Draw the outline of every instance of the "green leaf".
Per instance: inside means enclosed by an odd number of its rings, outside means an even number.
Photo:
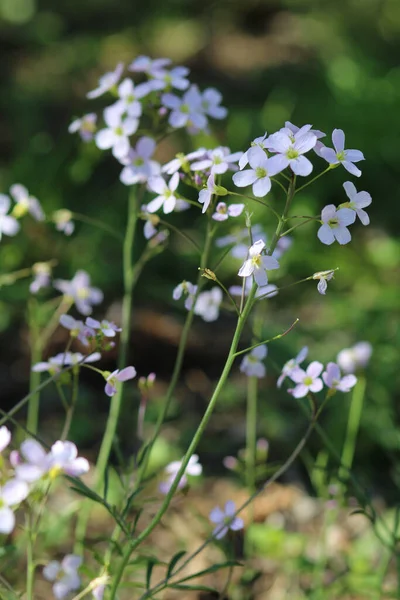
[[[168,578],[170,577],[173,570],[177,563],[186,553],[186,551],[180,551],[174,555],[171,560],[168,566],[166,577]]]
[[[166,564],[154,557],[150,557],[148,560],[146,572],[146,589],[148,590],[150,587],[151,577],[154,566],[158,564]]]
[[[213,593],[213,594],[218,593],[216,589],[214,588],[201,585],[189,585],[173,584],[168,586],[169,588],[178,590],[193,591],[201,591]]]

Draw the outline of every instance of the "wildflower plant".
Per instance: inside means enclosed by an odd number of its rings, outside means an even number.
[[[240,373],[247,386],[247,411],[245,464],[248,499],[240,506],[231,501],[209,513],[214,530],[206,544],[246,527],[240,512],[296,459],[312,431],[326,403],[338,391],[346,393],[359,384],[353,372],[367,365],[371,349],[360,345],[340,352],[336,362],[325,365],[316,360],[303,367],[309,351],[306,347],[284,365],[276,383],[282,394],[286,385],[293,401],[309,398],[309,427],[281,469],[260,483],[256,470],[259,454],[266,460],[269,443],[258,444],[256,437],[258,413],[257,401],[259,385],[273,374],[265,363],[274,358],[275,346],[299,323],[296,317],[270,339],[264,339],[261,312],[271,296],[286,293],[287,286],[281,273],[286,251],[297,244],[295,230],[303,225],[325,245],[349,243],[356,216],[367,226],[370,220],[364,210],[372,201],[367,191],[358,192],[352,182],[346,181],[337,193],[339,204],[322,207],[311,219],[296,215],[297,193],[340,166],[358,178],[362,172],[353,164],[365,159],[359,150],[345,150],[345,134],[338,128],[332,134],[334,149],[324,146],[325,134],[308,123],[300,127],[286,121],[279,131],[261,135],[243,149],[200,147],[159,164],[157,150],[163,139],[182,129],[190,136],[209,132],[214,122],[228,116],[221,94],[215,88],[199,89],[185,66],[172,66],[170,59],[139,56],[127,67],[121,63],[101,77],[86,97],[103,108],[73,119],[68,131],[110,155],[120,166],[120,185],[127,187],[126,224],[122,253],[124,295],[120,317],[115,324],[104,317],[104,295],[87,271],[80,269],[69,279],[59,278],[57,265],[51,267],[48,256],[28,270],[27,276],[33,277],[30,294],[54,294],[50,309],[33,295],[28,322],[31,330],[31,387],[26,398],[0,420],[0,534],[8,534],[19,526],[16,514],[25,513],[27,557],[26,599],[33,600],[39,562],[35,556],[43,516],[56,479],[71,487],[81,503],[77,515],[75,547],[61,561],[49,555],[42,572],[56,598],[88,596],[116,600],[122,586],[129,583],[132,564],[143,559],[143,550],[177,495],[182,499],[193,481],[206,471],[196,452],[232,370]],[[170,297],[184,305],[185,322],[170,383],[154,426],[146,424],[146,406],[151,403],[155,374],[144,377],[130,362],[132,292],[144,267],[166,248],[168,235],[177,235],[199,254],[198,269],[170,290]],[[165,464],[158,476],[158,489],[154,490],[154,474],[148,466],[173,400],[192,324],[196,318],[213,324],[223,313],[233,315],[236,323],[221,375],[182,459]],[[67,440],[74,418],[79,419],[79,381],[84,368],[103,381],[104,399],[109,399],[109,414],[95,464],[91,465],[74,443]],[[27,214],[38,220],[52,220],[58,230],[72,236],[78,217],[65,208],[47,218],[38,200],[21,183],[10,188],[15,207],[8,195],[0,194],[0,234],[16,237]],[[120,419],[123,394],[132,399],[137,387],[141,403],[129,410],[138,412],[137,445],[133,462],[122,466],[120,496],[114,505],[108,501],[107,493],[111,454]],[[65,425],[61,434],[46,447],[38,441],[41,391],[51,384],[65,411]],[[115,522],[104,552],[87,553],[87,527],[93,503],[101,504]],[[173,556],[161,581],[151,582],[153,559],[149,560],[140,598],[149,598],[171,585],[182,585],[188,590],[196,588],[177,578],[186,564]],[[174,225],[174,214],[184,208],[199,216],[201,241],[193,239]],[[327,264],[327,270],[304,274],[301,284],[318,280],[318,292],[324,297],[328,280],[333,289],[335,267]],[[22,442],[3,424],[27,403],[28,414]],[[60,326],[66,339],[63,351],[49,357],[48,342]],[[236,266],[233,281],[220,274],[220,266],[228,255]],[[103,369],[103,360],[112,347],[119,349],[117,363],[112,371]],[[139,505],[143,492],[154,503],[150,519],[144,519]],[[255,220],[252,210],[257,203],[268,217],[268,233]],[[145,239],[143,254],[134,261],[132,251],[139,236]],[[237,565],[229,560],[213,567],[213,571]],[[320,173],[306,180],[318,168]],[[131,519],[134,505],[137,517]],[[48,375],[42,383],[41,373]]]

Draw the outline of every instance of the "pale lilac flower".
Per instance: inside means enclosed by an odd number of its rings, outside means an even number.
[[[234,245],[229,253],[235,258],[244,259],[248,256],[248,244],[243,242],[249,240],[249,232],[247,228],[243,228],[231,234],[216,239],[216,247],[222,248],[232,244]],[[252,227],[252,235],[253,239],[262,239],[266,244],[266,236],[259,224],[257,224]]]
[[[213,88],[207,88],[202,92],[202,96],[201,105],[203,110],[205,114],[213,118],[218,120],[223,119],[227,116],[228,111],[225,107],[221,106],[222,98],[221,93],[217,90]]]
[[[328,388],[337,390],[343,392],[349,392],[352,387],[354,387],[357,382],[357,378],[353,374],[349,374],[342,377],[339,366],[336,363],[330,362],[327,365],[326,370],[322,373],[322,377],[325,384]]]
[[[145,220],[144,229],[143,228],[144,237],[148,240],[154,237],[157,233],[157,228],[160,220],[158,216],[153,214],[149,213],[147,209],[147,205],[142,205],[141,209],[142,211],[141,217]]]
[[[246,152],[244,152],[239,160],[239,167],[241,171],[249,162],[248,156],[249,152],[252,148],[256,146],[264,150],[266,149],[266,143],[268,136],[266,131],[265,134],[262,136],[256,138],[252,141],[251,146]]]
[[[291,246],[293,242],[292,238],[288,236],[282,236],[284,237],[280,237],[272,254],[272,256],[278,259],[282,257]]]
[[[153,75],[153,73],[158,71],[166,67],[171,63],[171,59],[165,58],[152,59],[149,57],[142,55],[140,55],[129,65],[128,70],[134,72],[138,72],[145,73],[149,75]]]
[[[32,371],[39,372],[48,372],[52,375],[59,373],[64,366],[76,365],[95,362],[101,359],[101,356],[99,352],[95,352],[85,357],[84,355],[78,352],[73,353],[68,351],[60,353],[55,356],[50,358],[47,362],[41,362],[37,363],[32,367]]]
[[[267,270],[279,269],[279,262],[274,257],[261,254],[265,247],[265,242],[260,239],[255,242],[249,249],[248,254],[249,258],[244,262],[238,273],[239,277],[248,277],[253,275],[258,286],[262,287],[268,284]]]
[[[372,347],[370,343],[365,341],[362,341],[355,344],[353,347],[344,349],[337,354],[337,362],[340,368],[346,373],[352,373],[367,366],[372,354]]]
[[[282,169],[273,162],[275,158],[268,158],[265,152],[258,146],[255,146],[247,151],[247,156],[251,169],[247,169],[243,171],[236,172],[233,176],[233,183],[238,187],[245,187],[252,185],[253,194],[257,197],[263,197],[267,195],[271,188],[271,177],[277,174]]]
[[[224,221],[231,217],[237,217],[241,215],[244,209],[245,205],[243,204],[232,204],[228,206],[225,202],[219,202],[216,207],[216,211],[212,216],[213,219],[219,221]]]
[[[187,485],[187,475],[194,476],[200,476],[202,472],[202,466],[199,462],[199,458],[197,454],[193,454],[190,459],[184,473],[181,478],[178,484],[178,489],[181,489]],[[159,489],[161,493],[166,494],[168,493],[175,478],[182,465],[182,461],[174,461],[165,466],[165,472],[168,476],[167,480],[160,483],[159,485]]]
[[[206,212],[211,202],[212,196],[217,193],[217,187],[215,181],[215,175],[211,171],[211,173],[207,180],[207,187],[201,190],[200,189],[198,200],[200,204],[203,204],[202,211],[203,215]]]
[[[216,286],[209,291],[205,291],[200,293],[197,299],[194,309],[194,313],[202,317],[204,321],[209,322],[217,320],[219,315],[219,309],[222,302],[223,296],[222,290]]]
[[[164,106],[171,110],[168,121],[171,126],[175,128],[179,128],[192,125],[201,130],[205,128],[207,124],[207,117],[203,114],[201,105],[202,99],[197,86],[192,85],[181,98],[170,93],[163,94],[161,99]]]
[[[209,516],[210,519],[216,526],[213,531],[213,536],[217,539],[222,539],[227,534],[229,530],[236,531],[243,529],[244,525],[243,519],[235,516],[236,510],[235,503],[231,500],[226,502],[224,509],[217,507],[212,510]]]
[[[95,333],[89,330],[81,320],[76,320],[71,316],[67,314],[60,315],[59,323],[64,327],[70,331],[70,336],[73,338],[77,338],[83,345],[88,346],[89,342],[88,337],[92,337]]]
[[[151,159],[156,147],[156,143],[154,139],[144,136],[139,139],[135,147],[130,149],[127,155],[119,160],[122,164],[126,165],[120,175],[120,181],[126,185],[146,182],[150,178],[160,175],[160,167],[159,163]]]
[[[6,482],[4,486],[0,486],[0,534],[10,534],[13,530],[15,526],[15,518],[13,510],[9,507],[13,507],[22,502],[28,495],[29,489],[26,483],[14,478]]]
[[[58,441],[53,444],[49,453],[47,456],[48,466],[48,470],[51,476],[53,477],[61,473],[64,473],[72,477],[78,477],[88,472],[89,470],[89,462],[84,457],[78,457],[78,451],[76,446],[74,443],[67,441]]]
[[[207,156],[208,151],[204,148],[200,148],[185,155],[182,153],[177,154],[176,158],[163,165],[161,169],[162,172],[171,175],[183,168],[185,170],[190,170],[190,162]]]
[[[76,119],[69,125],[68,130],[69,133],[74,133],[78,132],[83,142],[88,142],[92,140],[96,131],[97,115],[94,113],[90,113],[85,115],[81,118]]]
[[[197,291],[197,286],[188,281],[184,281],[174,288],[173,293],[173,299],[177,301],[182,297],[182,294],[187,296],[185,300],[185,307],[187,310],[191,310],[193,303],[194,297]]]
[[[1,426],[0,429],[0,453],[8,446],[11,440],[11,433],[6,426]]]
[[[123,330],[115,324],[105,319],[101,321],[96,320],[90,317],[88,317],[85,322],[86,326],[93,330],[98,330],[103,336],[108,337],[115,337],[116,333]]]
[[[99,289],[90,286],[90,276],[85,270],[78,270],[71,281],[65,280],[55,280],[53,284],[55,288],[60,291],[69,299],[74,302],[78,311],[84,315],[90,315],[92,311],[92,305],[96,305],[101,303],[103,299],[103,292]]]
[[[315,146],[317,139],[316,135],[310,131],[312,125],[305,125],[294,134],[289,128],[284,128],[269,137],[267,147],[270,151],[278,153],[271,159],[275,173],[282,171],[289,166],[296,175],[305,176],[309,175],[312,171],[313,167],[311,162],[303,155]]]
[[[363,153],[361,151],[353,149],[347,150],[344,149],[345,143],[345,135],[342,129],[334,129],[332,136],[332,140],[335,150],[324,146],[320,151],[320,156],[325,159],[328,163],[333,165],[338,164],[342,164],[345,169],[353,175],[359,177],[361,176],[361,172],[353,163],[365,160]]]
[[[116,67],[114,71],[104,74],[99,80],[99,84],[97,88],[87,93],[87,98],[92,99],[99,97],[108,91],[116,86],[122,74],[124,67],[123,63],[119,63]]]
[[[20,228],[20,226],[18,222],[13,216],[7,215],[9,209],[11,204],[10,198],[4,194],[0,194],[0,241],[3,234],[10,236],[13,236],[17,234]]]
[[[95,140],[97,147],[102,150],[108,149],[112,149],[112,153],[117,159],[121,159],[127,155],[130,147],[129,136],[135,133],[138,127],[139,123],[138,119],[133,117],[128,117],[124,119],[120,110],[115,108],[115,106],[111,106],[106,108],[103,113],[105,122],[107,126],[96,133]]]
[[[333,204],[324,207],[321,213],[321,220],[322,224],[317,233],[317,235],[321,242],[327,245],[331,245],[336,239],[340,245],[349,243],[351,240],[351,234],[347,227],[347,226],[355,222],[356,212],[348,208],[337,209]]]
[[[61,562],[57,561],[52,561],[45,566],[43,570],[43,575],[46,580],[53,582],[55,582],[52,588],[54,596],[58,600],[62,600],[68,596],[73,592],[79,589],[81,585],[81,579],[78,573],[78,570],[82,563],[82,557],[76,555],[70,554],[65,556]]]
[[[139,100],[151,92],[150,84],[144,83],[135,86],[132,80],[126,77],[118,86],[118,92],[119,100],[110,107],[110,108],[114,109],[121,114],[127,113],[128,116],[134,118],[139,118],[142,114],[142,105]]]
[[[22,442],[15,465],[15,472],[18,479],[30,483],[36,481],[42,477],[48,472],[49,466],[48,456],[41,444],[35,440],[29,439]]]
[[[317,287],[318,292],[322,295],[326,295],[327,286],[327,282],[331,280],[334,276],[334,270],[325,270],[327,271],[322,271],[314,273],[313,278],[315,280],[319,280]]]
[[[10,189],[10,194],[15,202],[16,204],[13,210],[13,216],[19,218],[24,216],[28,211],[34,219],[38,221],[42,221],[45,219],[45,215],[37,198],[30,195],[26,187],[20,184],[13,184]]]
[[[191,82],[186,78],[190,71],[188,68],[183,66],[176,66],[171,69],[161,68],[152,68],[151,73],[152,78],[148,83],[149,87],[153,90],[159,91],[158,90],[175,88],[182,91],[187,89]]]
[[[317,361],[313,361],[308,367],[306,371],[298,367],[291,372],[289,376],[297,385],[291,392],[295,398],[301,398],[307,395],[309,391],[314,393],[318,392],[324,387],[321,378],[319,377],[323,369],[323,364]]]
[[[277,381],[277,387],[280,388],[283,382],[286,378],[291,376],[291,375],[306,358],[308,354],[308,346],[304,346],[300,351],[296,357],[287,361],[283,367],[281,374]]]
[[[58,441],[52,445],[50,452],[46,453],[42,446],[35,440],[29,439],[22,442],[20,449],[20,454],[25,462],[20,461],[15,467],[15,471],[18,479],[30,483],[34,482],[48,474],[53,478],[62,473],[64,473],[73,477],[77,477],[89,471],[89,463],[85,458],[79,457],[76,445],[71,442]]]
[[[224,174],[228,169],[233,170],[237,168],[236,165],[242,154],[241,152],[231,153],[229,148],[225,147],[218,147],[213,150],[208,150],[205,156],[202,160],[196,161],[191,164],[191,170],[196,171],[204,171],[210,169],[213,174]]]
[[[111,373],[108,373],[106,379],[105,392],[108,396],[112,397],[117,391],[117,387],[120,382],[124,382],[128,380],[133,379],[136,375],[136,369],[132,366],[128,366],[121,370],[118,369]]]
[[[289,129],[291,131],[295,134],[301,129],[302,128],[300,128],[289,121],[285,121],[285,128]],[[317,138],[317,140],[322,139],[320,138],[326,137],[326,134],[320,130],[310,129],[309,131],[314,134]],[[319,156],[321,156],[320,152],[321,148],[325,147],[323,143],[318,141],[317,141],[313,149],[314,152]]]
[[[266,368],[262,361],[266,358],[268,349],[266,345],[261,345],[252,349],[249,353],[245,354],[240,365],[240,371],[244,373],[249,377],[253,376],[259,378],[265,377],[266,373]]]
[[[179,185],[179,174],[175,173],[169,180],[168,185],[161,176],[149,178],[148,185],[150,190],[159,194],[159,195],[147,204],[147,211],[150,213],[154,213],[162,207],[165,214],[171,213],[174,209],[176,204],[177,198],[174,193]]]
[[[346,194],[350,201],[340,205],[341,208],[349,208],[355,211],[360,220],[363,225],[369,225],[370,221],[368,214],[363,209],[371,204],[372,200],[371,196],[368,192],[364,191],[357,192],[356,188],[352,182],[348,181],[343,184]]]
[[[38,293],[41,289],[50,285],[51,277],[51,265],[47,262],[40,262],[33,265],[32,269],[34,276],[33,280],[30,284],[29,289],[32,294]]]
[[[57,230],[62,232],[66,235],[69,236],[74,232],[75,226],[74,222],[72,220],[72,214],[70,210],[64,209],[60,209],[55,211],[52,216],[52,220],[55,224]]]

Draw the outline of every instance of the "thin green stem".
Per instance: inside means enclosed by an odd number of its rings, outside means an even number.
[[[271,177],[271,180],[275,182],[283,190],[285,194],[287,194],[287,190],[284,186],[279,180],[274,177]]]
[[[33,538],[33,534],[31,526],[31,520],[28,516],[26,521],[27,535],[27,540],[26,555],[27,559],[26,574],[26,600],[33,600],[35,569],[35,565],[33,553],[34,542]]]
[[[127,224],[123,247],[123,270],[124,292],[122,308],[121,330],[118,365],[120,369],[126,366],[131,327],[131,313],[133,289],[135,280],[133,258],[133,250],[140,203],[136,191],[132,188],[129,195],[128,205]],[[96,465],[96,477],[95,488],[98,490],[102,484],[116,431],[122,403],[123,385],[120,384],[115,395],[111,399],[109,414]],[[77,543],[82,545],[90,510],[90,505],[88,501],[82,508],[77,522],[76,535]]]
[[[246,425],[246,485],[250,491],[254,491],[256,481],[255,480],[255,469],[257,434],[257,407],[258,385],[258,378],[254,376],[247,377],[247,402]]]
[[[281,338],[287,335],[294,327],[299,321],[298,317],[291,325],[289,328],[282,333],[275,336],[266,340],[259,342],[251,346],[237,352],[235,354],[236,357],[240,355],[248,352],[257,347],[271,342]]]
[[[318,410],[314,405],[312,408],[311,420],[305,433],[293,451],[284,463],[257,491],[250,495],[248,499],[238,508],[233,516],[237,515],[244,510],[247,506],[251,504],[258,495],[266,490],[269,486],[280,478],[288,469],[291,466],[305,446],[313,430],[318,424],[318,420],[326,404],[326,399],[322,404]],[[144,600],[152,597],[155,592],[161,591],[168,586],[168,582],[171,578],[176,576],[180,572],[197,556],[202,552],[207,545],[216,540],[213,534],[198,548],[179,565],[168,577],[161,581],[143,595],[139,600]],[[186,578],[183,579],[174,583],[184,582]]]
[[[257,286],[254,282],[243,313],[239,317],[229,353],[222,373],[202,419],[184,457],[181,462],[181,466],[174,479],[169,490],[156,515],[144,530],[132,543],[128,544],[123,557],[115,575],[110,595],[110,600],[115,600],[117,591],[125,569],[130,559],[131,554],[154,529],[159,523],[167,510],[192,455],[195,451],[200,440],[206,428],[212,414],[221,391],[224,386],[229,374],[235,358],[235,353],[245,324],[252,307]]]
[[[231,195],[250,200],[259,204],[271,211],[279,221],[281,217],[277,211],[272,207],[268,204],[259,199],[249,196],[231,191],[229,191],[227,195]],[[286,189],[284,188],[283,188],[285,192],[286,194]]]
[[[287,235],[296,229],[307,224],[308,223],[314,221],[320,221],[320,218],[318,217],[312,217],[300,223],[298,223],[284,232],[282,233],[281,237]]]
[[[334,168],[334,166],[329,165],[326,169],[314,177],[296,190],[295,193],[296,194],[310,185],[321,177],[328,172]]]
[[[200,255],[201,253],[201,249],[195,241],[181,230],[173,225],[161,219],[160,218],[159,223],[160,224],[170,229],[180,236],[192,245],[196,250]]]
[[[40,397],[39,392],[33,392],[39,388],[41,378],[41,374],[32,370],[32,366],[41,360],[43,348],[40,337],[40,330],[37,318],[37,304],[36,299],[32,299],[28,306],[28,321],[30,338],[31,358],[31,364],[29,388],[31,396],[28,404],[27,421],[27,428],[35,434],[37,434],[39,415],[39,411]]]
[[[137,487],[139,486],[146,472],[152,448],[160,432],[163,423],[167,415],[180,374],[189,334],[193,320],[195,304],[204,282],[202,275],[202,271],[206,268],[208,262],[213,240],[211,219],[208,219],[205,243],[200,262],[200,268],[197,280],[197,290],[194,296],[192,306],[187,315],[180,339],[178,350],[170,383],[163,403],[163,407],[158,417],[151,439],[144,449],[137,479]]]
[[[71,214],[73,219],[83,222],[87,223],[96,227],[103,230],[114,237],[120,241],[123,241],[123,236],[116,230],[107,224],[99,220],[80,213],[73,212]]]
[[[159,523],[166,512],[182,478],[191,457],[195,451],[202,436],[207,426],[219,397],[220,393],[223,388],[231,370],[235,357],[242,332],[254,304],[257,285],[254,281],[243,311],[239,316],[229,352],[223,371],[201,421],[196,431],[184,457],[182,459],[180,468],[171,484],[169,491],[166,495],[157,513],[148,525],[138,537],[128,545],[125,551],[115,575],[110,594],[110,600],[115,600],[118,588],[122,578],[123,574],[132,554],[139,545],[146,539]],[[275,233],[272,239],[268,254],[272,254],[279,240],[280,235],[294,195],[295,185],[295,175],[293,175],[289,188],[285,207],[276,229]]]
[[[356,385],[353,390],[352,399],[350,406],[346,433],[341,460],[342,466],[339,472],[339,478],[342,482],[348,478],[348,473],[351,469],[354,457],[357,436],[360,424],[366,387],[366,377],[360,376]]]

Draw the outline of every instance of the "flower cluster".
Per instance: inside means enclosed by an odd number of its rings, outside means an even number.
[[[77,447],[70,441],[58,441],[53,444],[49,452],[45,451],[43,447],[36,440],[28,439],[21,443],[20,450],[13,450],[9,456],[9,464],[5,463],[4,451],[11,442],[11,432],[3,425],[0,430],[0,533],[8,534],[12,532],[16,524],[15,511],[18,507],[35,489],[35,484],[42,480],[51,481],[60,474],[64,474],[74,477],[79,477],[89,471],[89,463],[85,458],[79,457]]]
[[[277,382],[279,388],[287,376],[297,385],[293,388],[288,390],[295,398],[301,398],[307,396],[308,392],[316,393],[322,390],[324,382],[332,395],[335,391],[348,392],[357,382],[357,377],[353,374],[347,374],[342,377],[339,366],[333,362],[329,362],[324,371],[324,365],[318,361],[312,361],[305,371],[299,365],[304,361],[308,353],[308,348],[304,347],[295,358],[288,361],[284,366]]]

